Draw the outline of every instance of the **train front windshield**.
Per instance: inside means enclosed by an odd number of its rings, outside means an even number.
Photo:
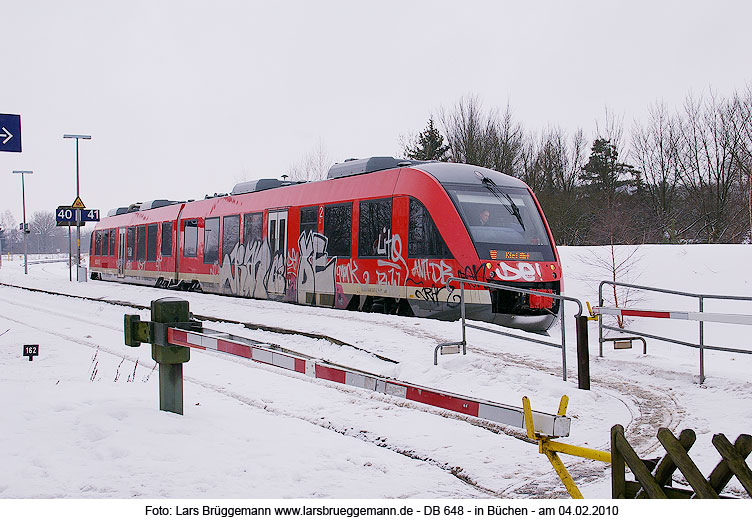
[[[484,186],[465,186],[447,189],[460,210],[481,259],[533,261],[555,261],[554,254],[545,226],[532,197],[528,191],[523,188],[512,188],[497,186],[490,187]]]

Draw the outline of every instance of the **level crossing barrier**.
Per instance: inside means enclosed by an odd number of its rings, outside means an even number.
[[[609,281],[601,281],[599,285],[598,307],[592,307],[592,314],[598,317],[599,335],[599,356],[603,358],[603,342],[623,339],[604,338],[603,333],[604,328],[612,331],[634,335],[634,338],[644,337],[694,348],[699,349],[699,361],[700,383],[704,383],[705,377],[704,351],[709,350],[747,354],[752,354],[750,350],[711,345],[705,343],[704,322],[726,323],[752,326],[752,315],[704,312],[705,300],[752,301],[752,297],[704,294],[699,294],[682,291],[666,289]],[[666,311],[611,307],[604,306],[603,289],[606,285],[695,298],[699,299],[699,311],[695,312],[681,311]],[[693,343],[629,329],[619,326],[605,325],[603,321],[603,315],[616,315],[649,318],[659,318],[697,321],[699,325],[699,343]],[[647,349],[643,338],[644,353]]]
[[[447,286],[454,282],[459,283],[460,299],[460,309],[462,336],[462,341],[442,343],[436,346],[434,350],[434,365],[437,365],[437,355],[446,348],[451,348],[450,352],[455,353],[454,348],[462,348],[462,352],[466,355],[467,342],[465,329],[469,328],[489,332],[517,339],[528,341],[561,349],[562,355],[562,380],[567,381],[566,338],[564,304],[566,300],[573,302],[578,306],[578,311],[575,315],[577,347],[578,379],[578,389],[590,390],[589,354],[587,324],[588,317],[583,315],[583,305],[579,299],[562,295],[532,290],[511,286],[456,277],[448,278]],[[465,284],[481,287],[511,291],[524,294],[546,297],[559,301],[559,317],[561,329],[561,343],[559,344],[517,334],[502,331],[480,325],[466,323],[465,302]]]
[[[274,345],[251,340],[243,337],[204,328],[200,322],[189,319],[188,302],[175,299],[160,299],[152,302],[152,322],[141,321],[138,315],[124,315],[126,345],[136,347],[143,342],[152,343],[152,357],[160,364],[160,408],[164,411],[183,413],[182,364],[189,361],[191,348],[234,355],[310,377],[364,389],[525,430],[526,417],[524,408],[517,407],[425,387],[333,363]],[[564,437],[569,435],[571,419],[564,415],[553,415],[536,411],[531,414],[537,432],[553,437]]]

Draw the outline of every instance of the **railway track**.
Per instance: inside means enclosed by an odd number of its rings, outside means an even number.
[[[432,458],[429,454],[387,443],[387,438],[373,431],[358,431],[304,414],[298,414],[280,409],[234,393],[221,384],[215,384],[193,377],[187,377],[190,382],[217,393],[235,398],[248,406],[274,412],[279,415],[300,419],[332,431],[359,439],[395,452],[433,465],[453,475],[478,491],[479,496],[500,496],[504,497],[525,496],[539,497],[566,496],[565,490],[542,457],[540,463],[548,468],[548,474],[532,482],[528,480],[513,483],[500,490],[484,486],[483,481],[468,468]],[[625,426],[629,440],[644,455],[652,453],[658,446],[655,436],[656,427],[676,428],[682,417],[681,407],[671,393],[648,387],[635,382],[625,392],[621,369],[594,373],[593,388],[623,404],[630,414],[630,420]],[[398,364],[397,360],[325,335],[196,314],[197,319],[207,322],[216,322],[254,330],[256,335],[272,334],[284,336],[301,336],[323,341],[377,358],[383,362]],[[505,352],[494,351],[470,345],[468,350],[490,361],[555,375],[561,372],[556,365],[541,359],[535,359]],[[414,409],[433,412],[445,417],[464,421],[492,432],[526,440],[522,431],[456,414],[381,397],[379,401],[388,401],[404,409]],[[580,459],[566,459],[571,474],[579,485],[584,486],[591,482],[602,481],[607,472],[608,465]],[[43,293],[62,298],[78,299],[141,310],[150,309],[146,305],[104,298],[94,298],[16,286],[10,286],[20,290]],[[410,334],[437,343],[446,341],[423,329],[405,325]],[[602,442],[590,443],[589,447],[609,449],[608,432],[604,431]],[[61,316],[73,320],[72,316],[36,306],[35,311]],[[254,365],[232,356],[217,354],[217,358],[229,359],[244,365]],[[374,314],[373,324],[388,325],[388,321]],[[123,358],[135,360],[121,352],[98,348]],[[76,339],[75,342],[94,347],[91,341]],[[122,326],[102,325],[107,328],[122,332]],[[276,373],[285,374],[284,370],[267,370]],[[13,307],[29,307],[15,302]],[[338,312],[330,311],[330,316],[338,317]],[[324,387],[340,387],[328,384]]]
[[[209,381],[189,372],[184,375],[185,381],[217,394],[231,398],[253,409],[257,409],[283,417],[304,421],[324,429],[371,444],[398,454],[430,465],[456,478],[476,492],[479,497],[497,497],[509,494],[484,485],[483,480],[472,471],[472,467],[433,456],[430,452],[414,445],[404,446],[396,442],[394,437],[371,428],[365,429],[349,424],[343,424],[315,414],[302,412],[290,407],[268,402],[234,391],[226,384]],[[240,365],[309,382],[317,386],[338,390],[349,396],[356,395],[366,402],[390,404],[395,409],[421,412],[468,424],[495,434],[504,434],[520,439],[525,439],[520,431],[493,423],[398,399],[370,392],[354,391],[346,386],[323,382],[277,368],[271,368],[237,357],[220,353],[202,352],[207,357],[230,361],[235,365]],[[98,343],[87,336],[75,335],[46,327],[55,323],[21,321],[15,315],[11,316],[0,314],[0,318],[63,339],[99,352],[103,352],[133,363],[139,360],[132,351],[116,349],[105,344]],[[48,315],[64,319],[69,323],[76,323],[103,328],[121,335],[122,327],[114,323],[99,320],[83,319],[76,315],[65,313],[57,308],[29,304],[0,295],[0,301],[10,306],[16,311],[30,311],[38,318]],[[149,309],[145,306],[106,299],[94,299],[61,293],[32,290],[64,299],[84,299],[94,303],[98,302],[117,307]],[[153,371],[151,365],[139,361],[138,366],[147,372]],[[207,321],[225,321],[221,318]],[[226,321],[230,323],[243,324],[233,321]]]

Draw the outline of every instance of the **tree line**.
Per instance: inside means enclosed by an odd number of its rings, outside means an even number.
[[[724,97],[714,93],[704,96],[687,96],[681,109],[672,111],[661,102],[650,106],[646,122],[634,122],[627,138],[622,122],[607,111],[602,125],[598,125],[593,138],[588,140],[582,128],[570,133],[554,125],[538,133],[527,130],[515,119],[511,107],[486,109],[478,97],[465,96],[450,108],[441,110],[418,135],[403,139],[403,154],[410,159],[460,162],[485,167],[518,177],[530,186],[542,205],[557,243],[564,245],[636,244],[643,243],[739,243],[752,241],[752,85],[743,92]]]
[[[74,228],[71,241],[69,240],[67,227],[57,227],[54,212],[41,211],[32,213],[28,219],[27,248],[27,252],[31,254],[38,253],[63,253],[68,251],[70,241],[75,254],[76,235]],[[23,252],[23,237],[21,222],[17,220],[10,210],[6,210],[0,217],[0,255],[13,253],[18,254]],[[82,229],[81,234],[82,252],[87,252],[90,233],[90,228]]]

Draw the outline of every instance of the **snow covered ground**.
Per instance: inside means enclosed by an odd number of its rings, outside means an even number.
[[[231,356],[194,351],[185,366],[185,416],[158,411],[158,377],[147,345],[132,349],[123,344],[123,315],[148,311],[0,286],[0,450],[0,499],[385,499],[568,498],[548,460],[514,430],[495,432],[435,409],[340,385],[326,383]],[[572,430],[565,442],[608,451],[611,425],[623,424],[629,440],[643,458],[663,455],[655,434],[660,427],[695,430],[698,438],[690,454],[707,477],[720,458],[710,441],[714,433],[724,433],[732,441],[741,433],[752,433],[752,355],[711,351],[705,353],[705,383],[699,384],[699,350],[650,340],[646,356],[637,344],[633,350],[614,350],[609,343],[598,358],[597,323],[590,322],[591,391],[577,390],[573,306],[567,304],[567,381],[562,380],[561,350],[474,330],[468,331],[469,354],[440,356],[438,367],[432,363],[435,344],[460,338],[459,323],[348,312],[99,282],[70,283],[65,263],[33,264],[25,276],[22,261],[3,259],[0,283],[97,298],[104,297],[144,305],[161,296],[183,296],[196,314],[330,335],[353,346],[342,346],[310,338],[242,328],[235,324],[204,323],[208,327],[266,341],[345,365],[425,386],[517,406],[526,394],[536,410],[555,414],[561,395],[568,395]],[[631,269],[618,280],[691,292],[752,296],[752,246],[697,246],[617,248],[617,262],[631,253]],[[596,304],[598,281],[612,278],[602,262],[611,256],[609,248],[562,247],[566,295]],[[610,468],[605,464],[564,456],[563,460],[586,498],[610,498]],[[637,319],[629,327],[696,343],[700,329],[695,321]],[[751,349],[752,326],[705,324],[705,343]],[[646,292],[629,296],[631,308],[697,311],[698,300]],[[752,314],[752,303],[704,302],[705,311]],[[32,362],[21,356],[23,344],[40,344],[40,355]],[[735,479],[725,494],[747,497]],[[550,340],[559,341],[558,326],[553,326]]]

